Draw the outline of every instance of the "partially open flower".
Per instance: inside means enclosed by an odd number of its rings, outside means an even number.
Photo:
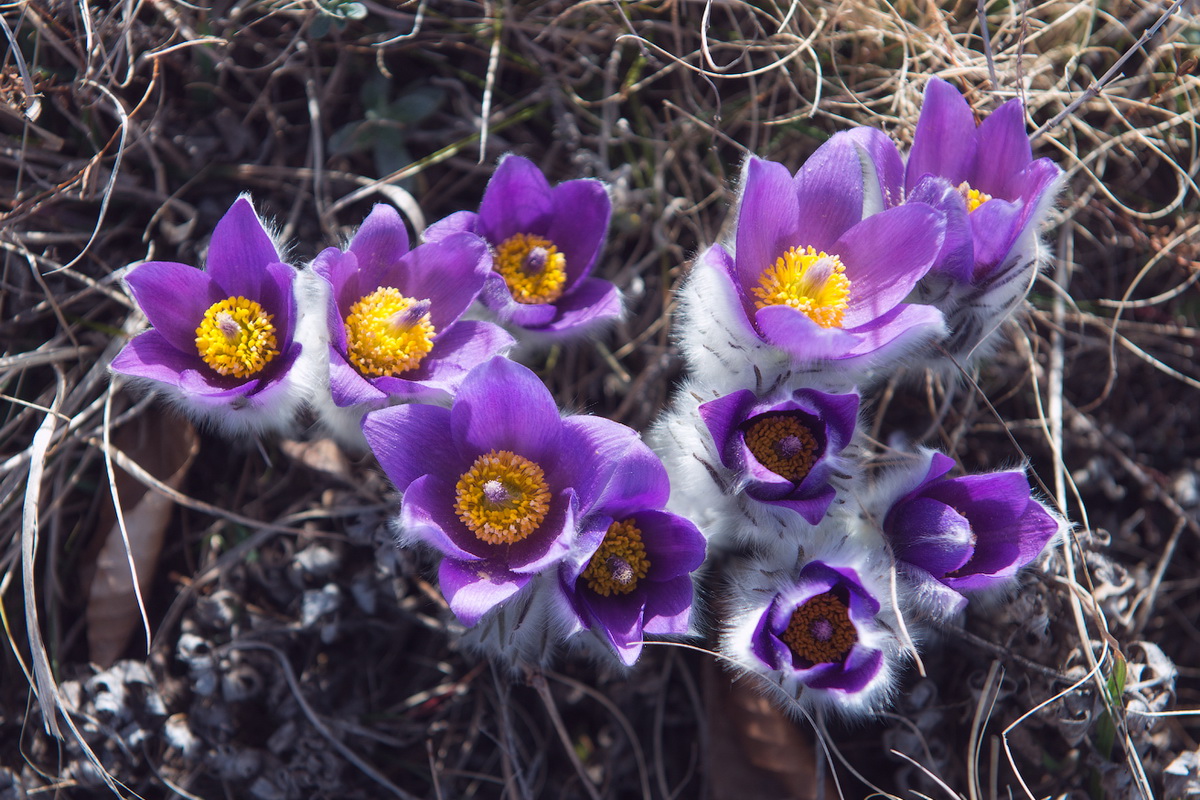
[[[801,709],[823,706],[846,716],[878,711],[891,686],[900,652],[898,641],[889,628],[894,622],[878,577],[840,562],[813,559],[792,571],[774,562],[752,563],[734,577],[733,596],[740,596],[747,605],[732,609],[722,649],[749,670],[765,678]],[[852,559],[869,570],[872,559],[859,553]]]
[[[837,494],[829,479],[838,471],[839,455],[854,435],[859,399],[857,394],[834,395],[811,389],[798,389],[782,397],[758,398],[752,391],[744,389],[701,404],[698,410],[712,437],[722,465],[731,473],[729,491],[744,493],[752,499],[795,511],[810,524],[819,524]]]
[[[705,539],[693,523],[682,517],[660,510],[670,495],[666,472],[648,447],[637,442],[615,467],[614,482],[593,507],[593,514],[584,521],[578,549],[560,568],[563,591],[582,626],[587,627],[627,665],[632,665],[641,653],[644,634],[683,635],[689,632],[693,599],[691,573],[700,567],[705,557]]]
[[[603,183],[593,179],[568,180],[552,188],[538,168],[530,160],[510,154],[501,161],[486,188],[478,213],[461,211],[429,227],[425,234],[426,241],[437,241],[454,232],[469,231],[484,237],[493,249],[493,269],[479,298],[501,323],[510,324],[543,338],[558,339],[581,335],[600,325],[614,321],[621,313],[620,295],[610,282],[590,276],[605,237],[612,207]]]
[[[945,477],[955,464],[953,459],[933,451],[924,451],[914,468],[905,470],[901,479],[880,491],[883,496],[873,502],[876,508],[884,509],[887,497],[895,498],[882,517],[884,530],[904,575],[915,584],[917,601],[936,616],[950,616],[967,604],[964,594],[1009,585],[1020,569],[1036,560],[1050,540],[1060,531],[1064,522],[1033,498],[1025,475],[1017,470],[952,478]]]
[[[215,227],[203,271],[182,263],[154,261],[137,265],[125,277],[125,284],[154,328],[135,337],[111,362],[112,371],[141,380],[163,394],[194,417],[230,432],[278,430],[289,426],[310,387],[296,368],[302,347],[294,338],[297,312],[293,289],[295,269],[284,262],[247,197],[240,197]]]
[[[712,325],[693,325],[691,317],[715,316],[735,351],[725,362],[750,357],[764,345],[785,355],[787,367],[812,368],[823,364],[833,372],[846,372],[858,361],[877,363],[886,357],[899,355],[944,332],[941,313],[930,307],[902,302],[931,266],[943,243],[944,223],[941,213],[926,205],[911,202],[864,218],[864,153],[852,138],[838,134],[819,149],[794,176],[781,164],[750,157],[744,170],[734,253],[716,244],[700,256],[692,283],[705,281],[692,298],[684,291],[685,309],[690,318],[680,327],[688,356],[724,345],[705,333]]]
[[[345,251],[330,247],[318,255],[311,268],[328,284],[329,294],[326,312],[329,336],[330,388],[335,406],[380,407],[396,401],[439,401],[449,399],[469,371],[512,344],[512,338],[492,323],[460,319],[482,288],[491,266],[485,241],[464,232],[410,250],[404,223],[393,207],[381,203],[372,210]]]
[[[584,416],[561,418],[549,392],[531,370],[502,358],[495,358],[472,371],[462,383],[451,408],[416,404],[396,406],[368,413],[363,422],[365,437],[391,481],[404,493],[399,522],[403,539],[427,544],[444,554],[439,570],[440,585],[452,610],[465,625],[476,625],[485,614],[521,591],[536,575],[560,564],[576,543],[579,523],[609,491],[618,465],[628,471],[621,478],[634,485],[643,478],[644,460],[626,458],[631,447],[641,444],[635,431],[609,420]]]
[[[1040,223],[1061,182],[1062,170],[1048,158],[1034,160],[1025,125],[1024,107],[1019,98],[1009,100],[987,116],[978,127],[969,104],[953,85],[935,76],[927,85],[921,111],[905,170],[905,188],[908,199],[925,199],[936,191],[927,183],[930,176],[946,181],[955,190],[969,216],[973,239],[972,260],[965,264],[947,263],[942,269],[963,273],[960,278],[977,282],[1004,261],[1024,232]]]

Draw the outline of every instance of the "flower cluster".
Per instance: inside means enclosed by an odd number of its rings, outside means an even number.
[[[633,430],[601,418],[561,417],[548,391],[531,371],[503,357],[519,341],[560,340],[588,333],[620,316],[621,300],[613,283],[591,276],[610,220],[610,202],[603,183],[577,179],[551,187],[531,161],[511,155],[502,160],[486,189],[478,213],[461,211],[433,225],[415,247],[399,214],[388,205],[375,206],[344,249],[328,247],[301,271],[288,264],[246,197],[238,200],[214,230],[204,271],[172,262],[145,262],[127,272],[126,284],[153,327],[132,340],[112,362],[112,369],[166,395],[196,418],[231,433],[285,431],[307,404],[329,431],[350,448],[370,448],[404,497],[398,525],[403,542],[425,544],[442,555],[438,577],[451,608],[482,645],[511,663],[544,661],[554,650],[551,641],[589,630],[594,641],[630,665],[639,657],[644,634],[686,635],[691,625],[692,574],[704,560],[705,539],[691,522],[663,510],[670,491],[664,467]]]
[[[1032,495],[1023,469],[956,477],[954,459],[929,449],[894,454],[888,469],[868,469],[873,444],[862,432],[873,388],[906,363],[951,373],[996,345],[992,335],[1024,298],[1042,260],[1038,236],[1063,174],[1050,160],[1033,160],[1019,100],[1005,103],[977,126],[970,107],[952,86],[932,79],[907,158],[883,132],[864,128],[836,133],[797,170],[753,156],[744,163],[733,236],[702,251],[682,292],[677,334],[691,375],[645,444],[631,428],[595,416],[563,416],[540,378],[509,356],[521,345],[533,346],[591,334],[622,314],[621,296],[612,284],[593,275],[612,212],[601,182],[583,178],[552,186],[532,162],[514,155],[501,160],[476,211],[461,211],[433,224],[414,247],[398,212],[376,205],[344,247],[328,247],[300,270],[289,264],[245,197],[216,225],[204,270],[173,262],[146,262],[129,270],[125,283],[153,327],[127,343],[111,369],[160,391],[197,418],[233,433],[286,429],[306,407],[346,446],[370,450],[403,497],[395,525],[400,544],[435,553],[441,590],[471,645],[513,666],[544,663],[564,642],[599,650],[630,666],[639,658],[646,635],[684,636],[695,632],[693,578],[711,548],[722,550],[726,586],[718,595],[720,648],[728,660],[761,677],[796,714],[820,707],[848,716],[881,710],[924,627],[955,618],[973,596],[1001,597],[1067,523]]]
[[[953,477],[954,459],[930,450],[900,456],[891,470],[869,472],[864,465],[871,445],[859,431],[865,393],[905,363],[950,372],[994,345],[990,337],[1025,296],[1041,261],[1038,234],[1061,180],[1061,170],[1047,159],[1033,160],[1019,100],[1009,101],[977,125],[966,101],[945,81],[932,79],[907,159],[883,132],[865,128],[836,133],[797,170],[751,156],[743,169],[732,237],[701,252],[683,289],[677,333],[691,376],[651,435],[675,486],[669,507],[698,521],[713,546],[727,551],[730,564],[720,647],[726,657],[761,677],[796,714],[823,707],[844,715],[875,712],[885,706],[900,666],[920,638],[921,629],[959,614],[973,595],[1002,595],[1066,523],[1033,496],[1023,470]]]

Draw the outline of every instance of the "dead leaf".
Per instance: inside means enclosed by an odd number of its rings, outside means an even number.
[[[86,614],[90,660],[104,668],[111,666],[124,652],[134,631],[140,625],[140,615],[129,565],[130,554],[137,570],[138,582],[144,594],[153,578],[174,503],[162,494],[149,489],[116,466],[116,483],[129,541],[128,553],[110,502],[100,515],[98,549],[85,583],[89,585]],[[172,488],[179,488],[198,451],[199,442],[195,429],[189,422],[157,409],[151,409],[114,432],[111,443],[127,454],[151,474]]]

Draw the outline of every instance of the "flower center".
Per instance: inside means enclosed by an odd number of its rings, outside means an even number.
[[[195,343],[202,360],[221,375],[245,378],[257,374],[279,353],[272,318],[257,302],[238,296],[225,299],[209,307],[196,331]]]
[[[971,187],[968,182],[964,181],[956,188],[964,198],[967,205],[968,213],[972,213],[985,203],[993,198],[991,195],[982,192]]]
[[[796,665],[805,667],[820,663],[843,662],[858,639],[857,631],[850,619],[847,604],[833,592],[829,591],[811,598],[794,611],[787,627],[780,637],[792,652]]]
[[[426,299],[420,300],[404,296],[395,287],[381,287],[353,304],[345,321],[349,360],[363,375],[392,376],[416,368],[432,349],[435,329],[429,317],[430,301]]]
[[[504,279],[515,301],[525,304],[551,303],[562,295],[566,281],[566,258],[549,240],[539,236],[521,233],[508,238],[497,247],[494,268]]]
[[[754,303],[759,309],[774,305],[787,305],[801,312],[822,327],[842,327],[842,320],[849,301],[851,282],[844,274],[845,268],[838,256],[816,251],[811,246],[802,250],[792,247],[761,275],[758,286],[751,288],[758,300]]]
[[[513,544],[523,540],[536,530],[549,510],[550,492],[540,465],[509,451],[493,450],[476,458],[470,469],[460,477],[456,485],[455,514],[477,538],[490,544]]]
[[[605,597],[615,594],[627,594],[636,589],[639,580],[646,576],[650,563],[647,557],[641,533],[631,518],[620,522],[613,522],[609,527],[599,548],[592,557],[582,576],[591,590]]]
[[[820,455],[820,444],[810,428],[796,414],[778,413],[767,413],[751,418],[744,429],[743,438],[747,447],[763,467],[795,483],[801,482],[809,473]]]

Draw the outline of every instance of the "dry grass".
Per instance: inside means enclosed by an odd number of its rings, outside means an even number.
[[[221,4],[211,11],[165,0],[104,5],[32,0],[0,7],[12,43],[0,64],[0,603],[9,647],[0,656],[0,797],[59,791],[72,798],[114,791],[146,797],[769,797],[782,786],[816,786],[829,769],[847,798],[867,795],[862,779],[898,797],[1163,797],[1163,767],[1198,744],[1200,724],[1184,710],[1200,708],[1198,336],[1200,80],[1194,75],[1200,28],[1176,2],[990,3],[984,21],[973,4],[873,0],[774,2],[366,3],[367,16],[340,29],[313,2]],[[894,716],[866,729],[827,731],[836,768],[741,749],[766,711],[749,711],[710,656],[679,648],[652,647],[632,679],[581,662],[516,683],[454,650],[453,626],[420,558],[390,549],[384,524],[395,499],[371,463],[349,463],[304,443],[233,445],[203,434],[196,464],[178,492],[136,468],[141,451],[116,445],[118,431],[165,413],[110,385],[105,365],[140,320],[114,274],[146,257],[197,263],[207,234],[238,192],[249,190],[306,259],[348,233],[374,201],[394,201],[415,225],[476,204],[493,162],[507,150],[532,156],[554,180],[594,174],[614,186],[615,216],[601,271],[625,290],[631,313],[606,339],[548,353],[534,365],[562,403],[643,429],[663,406],[681,367],[670,337],[671,295],[692,254],[722,233],[740,159],[749,151],[796,166],[834,130],[868,123],[910,142],[926,75],[952,79],[982,113],[1016,93],[1026,100],[1040,154],[1053,156],[1071,175],[1050,241],[1057,257],[1001,355],[963,389],[912,376],[878,397],[881,431],[902,430],[952,452],[971,470],[1027,459],[1079,527],[1009,604],[977,611],[924,649],[927,677],[910,676]],[[178,501],[160,566],[142,587],[153,640],[135,634],[120,676],[88,665],[83,578],[109,511],[111,460]],[[1129,665],[1125,692],[1107,690],[1118,663]],[[726,772],[748,773],[731,795]]]

